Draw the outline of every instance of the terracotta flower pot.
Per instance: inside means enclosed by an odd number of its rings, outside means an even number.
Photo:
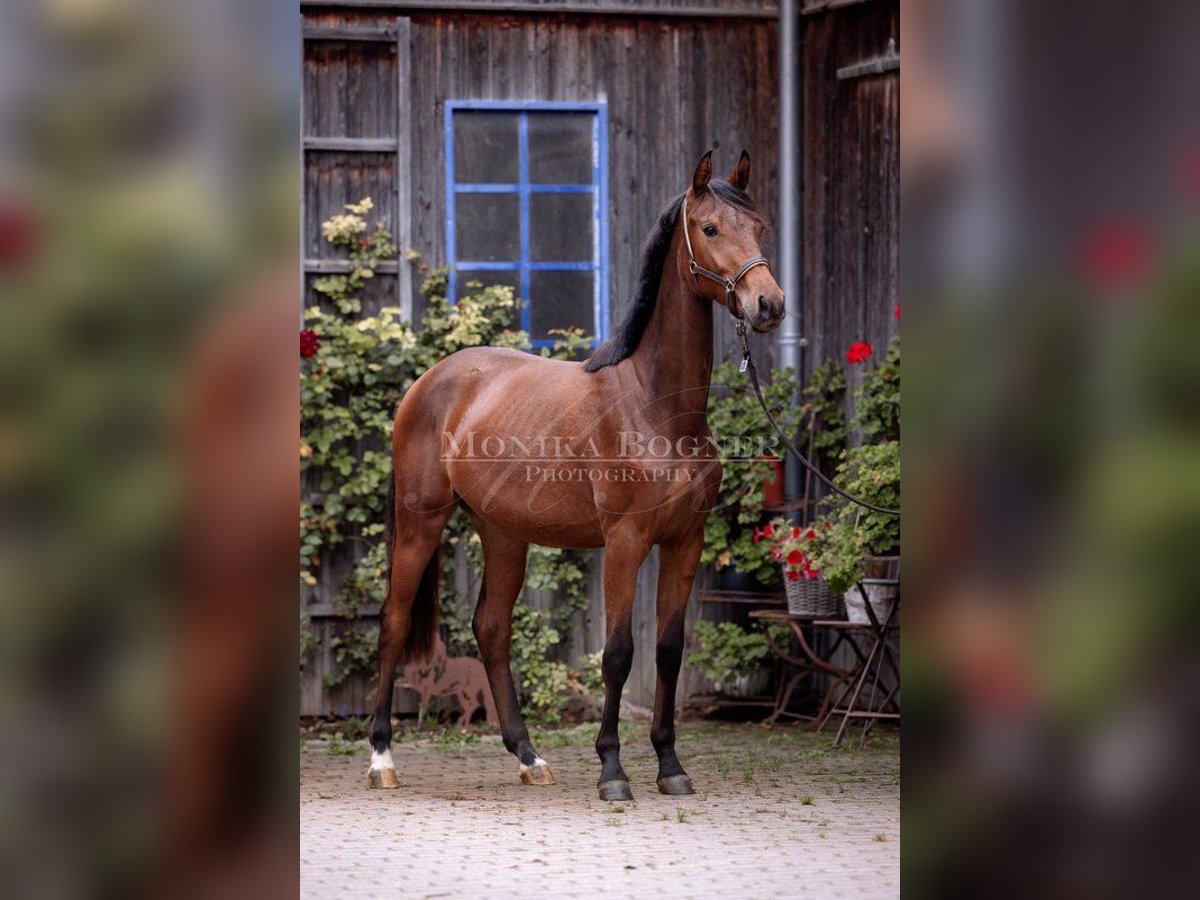
[[[771,469],[764,481],[764,495],[763,503],[764,507],[769,509],[782,507],[784,503],[784,465],[781,459],[771,456],[760,457],[771,464]]]

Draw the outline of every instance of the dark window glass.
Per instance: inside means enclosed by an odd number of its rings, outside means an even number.
[[[536,184],[568,183],[573,184],[590,184],[593,179],[593,150],[592,141],[594,116],[586,114],[556,113],[541,113],[529,116],[528,125],[529,151],[529,181]]]
[[[516,261],[520,259],[520,227],[519,196],[514,193],[490,194],[460,194],[456,197],[456,256],[458,260],[475,261]]]
[[[567,262],[590,261],[594,258],[594,201],[591,193],[547,194],[531,193],[529,197],[530,241],[530,257],[535,262]]]
[[[519,178],[518,116],[514,113],[460,112],[454,114],[455,181],[462,183],[516,183]]]
[[[532,272],[531,277],[531,295],[530,306],[531,320],[530,335],[534,340],[552,338],[548,331],[556,328],[579,327],[590,335],[595,333],[594,296],[594,274],[590,272]]]

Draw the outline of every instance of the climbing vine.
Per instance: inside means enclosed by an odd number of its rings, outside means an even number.
[[[333,687],[355,673],[375,670],[378,625],[360,620],[363,611],[377,609],[384,599],[387,564],[384,528],[388,480],[391,476],[390,441],[395,408],[406,390],[428,368],[460,348],[489,345],[529,350],[529,335],[515,326],[520,306],[510,287],[468,283],[466,293],[453,303],[448,296],[445,269],[431,269],[411,252],[408,261],[422,277],[425,311],[418,329],[403,318],[399,308],[386,306],[373,315],[363,315],[361,293],[382,262],[396,257],[396,248],[383,222],[368,223],[372,205],[369,198],[348,206],[321,226],[324,240],[346,251],[350,271],[321,278],[312,285],[322,301],[308,308],[300,337],[302,409],[300,451],[303,484],[300,511],[300,580],[311,589],[324,580],[340,615],[328,643],[333,652],[333,671],[324,678]],[[588,552],[531,546],[526,587],[555,591],[557,600],[550,611],[535,610],[522,594],[514,611],[513,665],[523,698],[535,713],[556,709],[575,674],[559,660],[572,617],[587,604]],[[474,572],[482,571],[481,548],[463,513],[454,514],[443,536],[442,608],[448,647],[453,654],[476,654],[470,623],[474,600],[458,596],[453,567],[464,559]],[[576,358],[590,343],[579,329],[556,332],[556,345],[540,352],[558,358]],[[302,614],[301,657],[316,649],[310,620]]]

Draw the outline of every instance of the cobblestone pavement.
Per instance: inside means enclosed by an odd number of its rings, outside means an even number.
[[[631,780],[635,802],[611,804],[598,800],[594,725],[533,735],[559,782],[550,788],[520,785],[515,761],[494,737],[443,733],[436,739],[400,741],[392,748],[402,789],[389,791],[366,789],[367,745],[307,744],[300,760],[301,896],[306,898],[377,897],[612,897],[869,898],[899,896],[899,746],[895,734],[874,735],[865,750],[830,748],[831,736],[795,727],[765,729],[758,725],[700,723],[681,725],[677,747],[699,793],[688,797],[663,797],[655,788],[656,763],[645,724],[622,725],[622,761]]]

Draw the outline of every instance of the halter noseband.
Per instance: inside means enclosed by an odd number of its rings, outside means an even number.
[[[685,193],[682,209],[683,228],[690,270],[694,276],[702,276],[721,285],[725,291],[725,306],[735,318],[741,320],[745,317],[737,312],[734,299],[736,285],[747,272],[758,266],[766,266],[770,272],[770,265],[767,259],[761,255],[752,257],[744,262],[729,279],[696,264],[688,230],[687,209],[687,198]]]

